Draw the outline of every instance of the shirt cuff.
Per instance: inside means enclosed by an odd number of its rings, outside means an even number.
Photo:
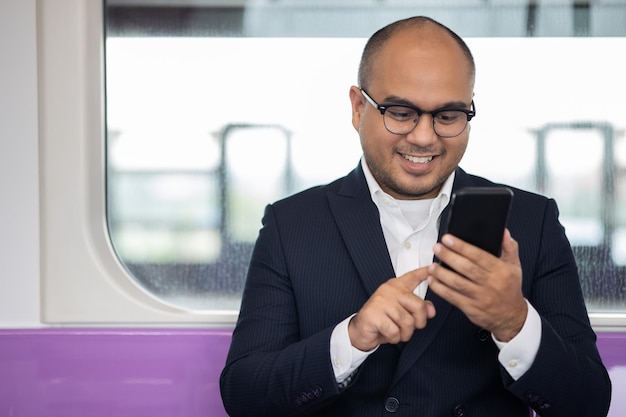
[[[331,335],[330,342],[330,355],[334,373],[337,383],[341,383],[354,373],[370,354],[374,352],[377,348],[371,350],[366,352],[360,350],[353,347],[350,341],[348,330],[348,325],[355,313],[347,318],[336,326]]]
[[[493,339],[500,351],[498,358],[502,365],[514,380],[518,380],[531,366],[537,354],[541,340],[542,325],[540,316],[531,304],[526,300],[528,307],[527,317],[521,330],[513,339],[506,343],[498,341],[492,334]]]

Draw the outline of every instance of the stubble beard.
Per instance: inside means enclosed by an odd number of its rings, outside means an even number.
[[[394,178],[393,173],[382,170],[375,165],[368,161],[368,166],[374,177],[383,190],[389,194],[395,194],[396,198],[411,200],[427,198],[427,196],[438,193],[443,184],[450,174],[438,177],[431,183],[427,183],[423,180],[419,178],[415,178],[415,183],[407,185],[402,184]]]

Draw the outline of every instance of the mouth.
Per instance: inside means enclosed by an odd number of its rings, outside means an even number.
[[[422,164],[426,164],[432,161],[434,157],[432,156],[421,157],[413,156],[405,154],[401,154],[402,157],[407,160],[413,163]]]

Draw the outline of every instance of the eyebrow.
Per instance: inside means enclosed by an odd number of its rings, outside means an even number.
[[[385,98],[381,104],[382,105],[390,106],[391,105],[400,105],[412,107],[422,110],[422,108],[407,100],[397,96],[392,95]],[[447,109],[451,109],[460,108],[465,109],[471,107],[471,105],[468,106],[468,104],[462,101],[449,101],[440,106],[432,110]]]

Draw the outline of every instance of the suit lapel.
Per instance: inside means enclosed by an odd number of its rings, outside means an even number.
[[[452,305],[431,291],[427,291],[426,299],[431,301],[435,307],[436,311],[436,315],[434,319],[429,320],[427,326],[421,330],[416,330],[409,342],[407,342],[402,351],[392,384],[393,387],[415,363],[421,357],[440,331],[449,314],[452,309]]]
[[[345,243],[369,296],[384,282],[395,275],[381,228],[378,210],[372,200],[360,165],[353,172],[348,175],[337,193],[328,193],[329,204],[337,225],[343,237]]]
[[[426,300],[430,300],[434,305],[436,310],[436,317],[430,320],[424,329],[416,331],[410,341],[406,343],[401,355],[392,384],[395,385],[423,354],[438,334],[447,318],[453,307],[450,303],[440,297],[432,291],[427,291]],[[453,191],[471,185],[471,179],[463,170],[457,168],[453,187]],[[439,238],[441,237],[443,224],[445,225],[450,211],[448,205],[441,214],[439,233]]]
[[[435,307],[436,315],[433,319],[429,320],[426,327],[421,330],[416,330],[411,339],[406,344],[401,354],[392,385],[393,386],[397,383],[422,355],[435,338],[440,331],[450,312],[453,306],[445,300],[433,292],[434,291],[427,291],[425,299],[431,301]],[[445,225],[449,211],[449,207],[446,207],[441,215],[440,221],[440,225]],[[440,238],[442,230],[440,226],[438,239]]]

